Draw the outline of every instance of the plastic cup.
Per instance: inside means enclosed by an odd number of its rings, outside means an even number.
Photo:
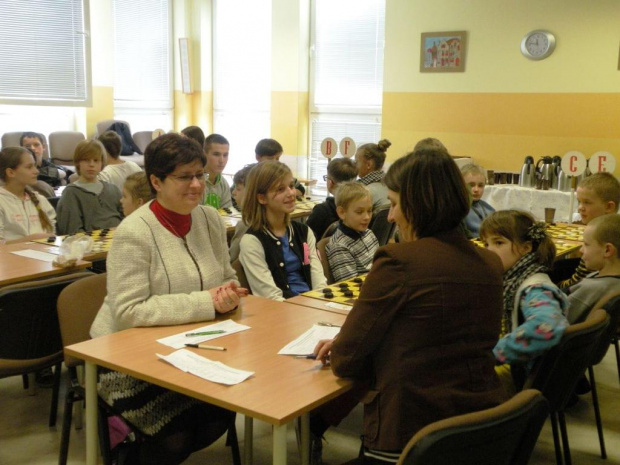
[[[554,218],[556,209],[554,208],[545,208],[544,212],[545,214],[545,222],[551,224],[555,223],[554,222]]]

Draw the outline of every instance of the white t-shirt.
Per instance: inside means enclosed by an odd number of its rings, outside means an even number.
[[[98,178],[99,180],[104,181],[117,186],[121,192],[127,177],[132,174],[142,170],[139,165],[131,161],[125,161],[122,164],[108,165],[99,173]]]

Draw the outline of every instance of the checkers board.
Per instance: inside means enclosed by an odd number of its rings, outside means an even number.
[[[242,215],[240,211],[234,207],[229,207],[225,208],[222,208],[218,209],[218,213],[222,216],[224,217],[241,218]]]
[[[583,242],[583,232],[586,226],[582,225],[568,224],[562,223],[553,224],[547,225],[547,232],[554,240],[558,239],[562,240],[566,240],[579,242]]]
[[[349,305],[353,305],[359,296],[360,288],[365,281],[366,275],[360,275],[360,276],[344,281],[330,285],[321,289],[312,290],[301,294],[303,296],[309,297],[317,299]]]
[[[93,247],[91,251],[85,254],[85,257],[96,254],[102,253],[106,253],[109,251],[114,235],[115,229],[103,229],[101,230],[96,230],[88,232],[82,232],[71,235],[63,236],[51,236],[46,239],[41,239],[33,240],[32,242],[40,243],[46,245],[59,247],[66,238],[74,236],[78,237],[88,235],[93,239]]]

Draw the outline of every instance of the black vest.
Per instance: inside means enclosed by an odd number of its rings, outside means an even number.
[[[265,229],[259,230],[253,230],[249,229],[246,234],[251,234],[258,238],[264,248],[266,262],[276,285],[283,293],[283,297],[287,299],[294,296],[288,285],[288,280],[284,261],[282,244],[279,238],[275,236]],[[303,244],[307,243],[308,229],[307,225],[300,223],[296,221],[292,221],[289,226],[289,243],[291,249],[299,259],[302,265],[302,274],[310,289],[312,289],[311,272],[310,264],[304,264],[304,249]]]

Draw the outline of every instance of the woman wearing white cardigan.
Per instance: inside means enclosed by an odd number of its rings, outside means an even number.
[[[204,176],[205,154],[195,141],[174,134],[158,137],[146,148],[144,167],[156,199],[131,214],[118,228],[107,261],[108,278],[106,299],[91,329],[91,336],[96,337],[133,327],[171,325],[213,320],[216,314],[232,311],[239,305],[240,298],[248,292],[237,286],[236,275],[229,262],[225,227],[216,210],[198,205],[204,190]],[[140,463],[181,463],[191,453],[207,446],[223,434],[234,419],[233,413],[114,371],[104,370],[99,374],[99,395],[134,426],[152,440],[145,442],[140,451]]]

